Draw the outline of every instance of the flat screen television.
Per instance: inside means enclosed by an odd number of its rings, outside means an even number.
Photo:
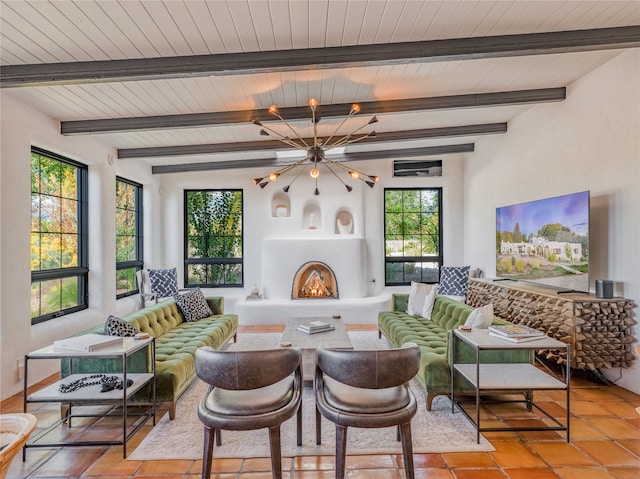
[[[496,208],[496,270],[498,278],[534,282],[561,290],[585,292],[589,292],[589,191],[580,192]]]

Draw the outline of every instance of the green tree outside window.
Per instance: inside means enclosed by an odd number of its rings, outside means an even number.
[[[399,285],[408,284],[412,281],[436,283],[439,278],[439,269],[442,259],[441,246],[441,216],[440,212],[441,188],[415,188],[411,189],[385,189],[384,196],[385,226],[385,285]]]
[[[186,238],[185,267],[186,286],[243,286],[243,196],[241,190],[186,190],[185,195],[185,216],[186,220],[185,231]]]
[[[116,213],[115,217],[116,225],[116,297],[120,298],[137,293],[136,272],[143,268],[142,199],[142,185],[133,182],[122,178],[116,178]]]
[[[88,272],[86,254],[87,235],[86,206],[87,170],[85,166],[63,157],[34,147],[31,154],[31,203],[30,266],[32,274],[31,299],[31,319],[34,324],[87,307],[87,288]]]

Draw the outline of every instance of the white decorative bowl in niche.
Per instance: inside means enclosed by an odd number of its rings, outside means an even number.
[[[340,234],[350,234],[352,230],[353,224],[353,222],[351,218],[338,218],[337,220],[337,224],[338,230]]]
[[[275,211],[275,216],[278,217],[286,217],[288,214],[288,209],[286,205],[280,204],[276,206]]]

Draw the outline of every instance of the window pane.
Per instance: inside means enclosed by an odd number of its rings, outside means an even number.
[[[117,181],[116,186],[116,208],[118,209],[133,210],[135,207],[135,186],[127,183],[123,181]]]
[[[78,236],[74,234],[62,234],[61,237],[61,267],[73,267],[78,266]]]
[[[403,256],[410,256],[414,257],[418,256],[422,256],[421,251],[421,236],[405,236],[403,243]]]
[[[421,195],[419,190],[404,190],[403,195],[403,212],[421,212]]]
[[[56,233],[41,234],[41,269],[56,269],[61,267],[61,234]]]
[[[217,264],[210,266],[211,284],[216,285],[240,285],[242,276],[242,266],[237,264]]]
[[[62,199],[60,202],[61,211],[60,216],[61,220],[60,231],[64,233],[78,233],[78,203],[76,200]]]
[[[430,214],[436,212],[438,208],[438,196],[436,191],[424,191],[424,189],[421,193],[422,211]]]
[[[61,188],[60,195],[64,198],[76,200],[78,199],[77,182],[77,168],[72,165],[68,164],[60,163],[61,167],[60,178],[61,183],[60,188]]]
[[[385,244],[385,256],[403,256],[403,237],[400,235],[388,235]]]
[[[116,208],[115,212],[116,228],[116,296],[121,297],[137,293],[135,276],[136,271],[143,268],[142,247],[143,236],[142,221],[142,186],[123,179],[116,179]],[[122,262],[137,262],[140,264],[132,267],[125,267]]]
[[[80,304],[78,296],[78,277],[73,277],[71,278],[65,278],[61,280],[61,309],[65,309],[74,307]]]
[[[202,284],[208,284],[208,269],[207,265],[198,265],[190,264],[187,268],[187,280],[188,284],[195,284],[193,285]]]
[[[442,254],[440,247],[441,225],[440,208],[441,188],[410,188],[408,189],[388,189],[384,191],[385,205],[385,254],[386,258],[385,275],[387,285],[395,285],[408,284],[412,281],[427,282],[437,282],[440,264],[438,260],[434,262],[433,257],[440,258]],[[395,261],[401,256],[412,260],[399,263]]]
[[[135,238],[131,236],[120,236],[116,238],[116,262],[131,261],[136,261],[135,246]]]
[[[432,235],[422,235],[422,255],[438,255],[439,251],[439,237]]]
[[[136,215],[135,211],[121,210],[116,210],[116,235],[120,236],[125,235],[135,236],[136,230]]]
[[[41,185],[41,181],[39,171],[40,173],[40,155],[34,154],[32,152],[31,161],[31,189],[32,193],[40,193]]]
[[[131,291],[136,290],[136,282],[135,278],[136,268],[132,268],[122,269],[116,271],[116,294],[123,294]]]
[[[242,224],[243,200],[242,191],[230,190],[205,190],[203,191],[185,191],[185,229],[187,236],[187,243],[185,247],[185,259],[208,259],[207,264],[186,264],[186,285],[205,285],[209,286],[232,285],[242,285],[242,264],[228,264],[223,260],[236,259],[243,260],[243,237]]]
[[[41,315],[41,282],[32,282],[31,287],[31,318],[37,317]]]
[[[61,188],[61,173],[60,162],[51,158],[40,156],[40,167],[39,169],[41,194],[55,196],[60,196]]]
[[[31,233],[31,244],[30,248],[31,252],[31,258],[30,263],[32,271],[41,269],[41,234],[37,233]]]
[[[87,185],[86,167],[52,153],[48,153],[33,146],[31,158],[31,177],[32,193],[30,249],[30,265],[32,273],[32,296],[31,300],[32,324],[49,319],[68,310],[77,310],[79,306],[86,306],[85,298],[88,283],[87,264],[80,264],[87,259],[83,252],[86,245],[86,224],[82,225],[85,229],[80,232],[81,202]]]
[[[421,282],[430,283],[435,283],[439,282],[439,263],[433,262],[428,263],[420,263],[421,275]]]
[[[387,284],[402,284],[404,281],[403,263],[386,263],[385,279]]]
[[[404,271],[405,275],[404,280],[406,282],[414,281],[419,282],[421,281],[421,272],[420,263],[409,262],[404,264]]]
[[[41,231],[40,222],[40,196],[32,194],[31,199],[31,232]]]
[[[390,212],[402,212],[402,190],[386,190],[385,193],[385,211],[389,213]]]
[[[419,213],[406,213],[403,215],[404,227],[404,234],[407,235],[419,234],[421,230],[421,221],[422,215]]]
[[[207,237],[203,236],[188,236],[188,257],[193,258],[199,258],[206,257],[205,254],[208,253],[207,241]]]
[[[51,196],[41,196],[41,218],[40,218],[42,230],[44,232],[61,232],[61,213],[60,198]]]
[[[40,301],[41,301],[40,308],[40,315],[44,315],[56,312],[61,310],[61,287],[62,281],[58,279],[41,282]]]
[[[387,213],[385,216],[385,234],[402,234],[403,223],[402,221],[403,217],[402,213]]]

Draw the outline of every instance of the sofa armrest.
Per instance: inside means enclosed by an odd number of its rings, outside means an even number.
[[[214,315],[219,315],[224,314],[224,297],[207,297],[206,299],[208,304]]]

